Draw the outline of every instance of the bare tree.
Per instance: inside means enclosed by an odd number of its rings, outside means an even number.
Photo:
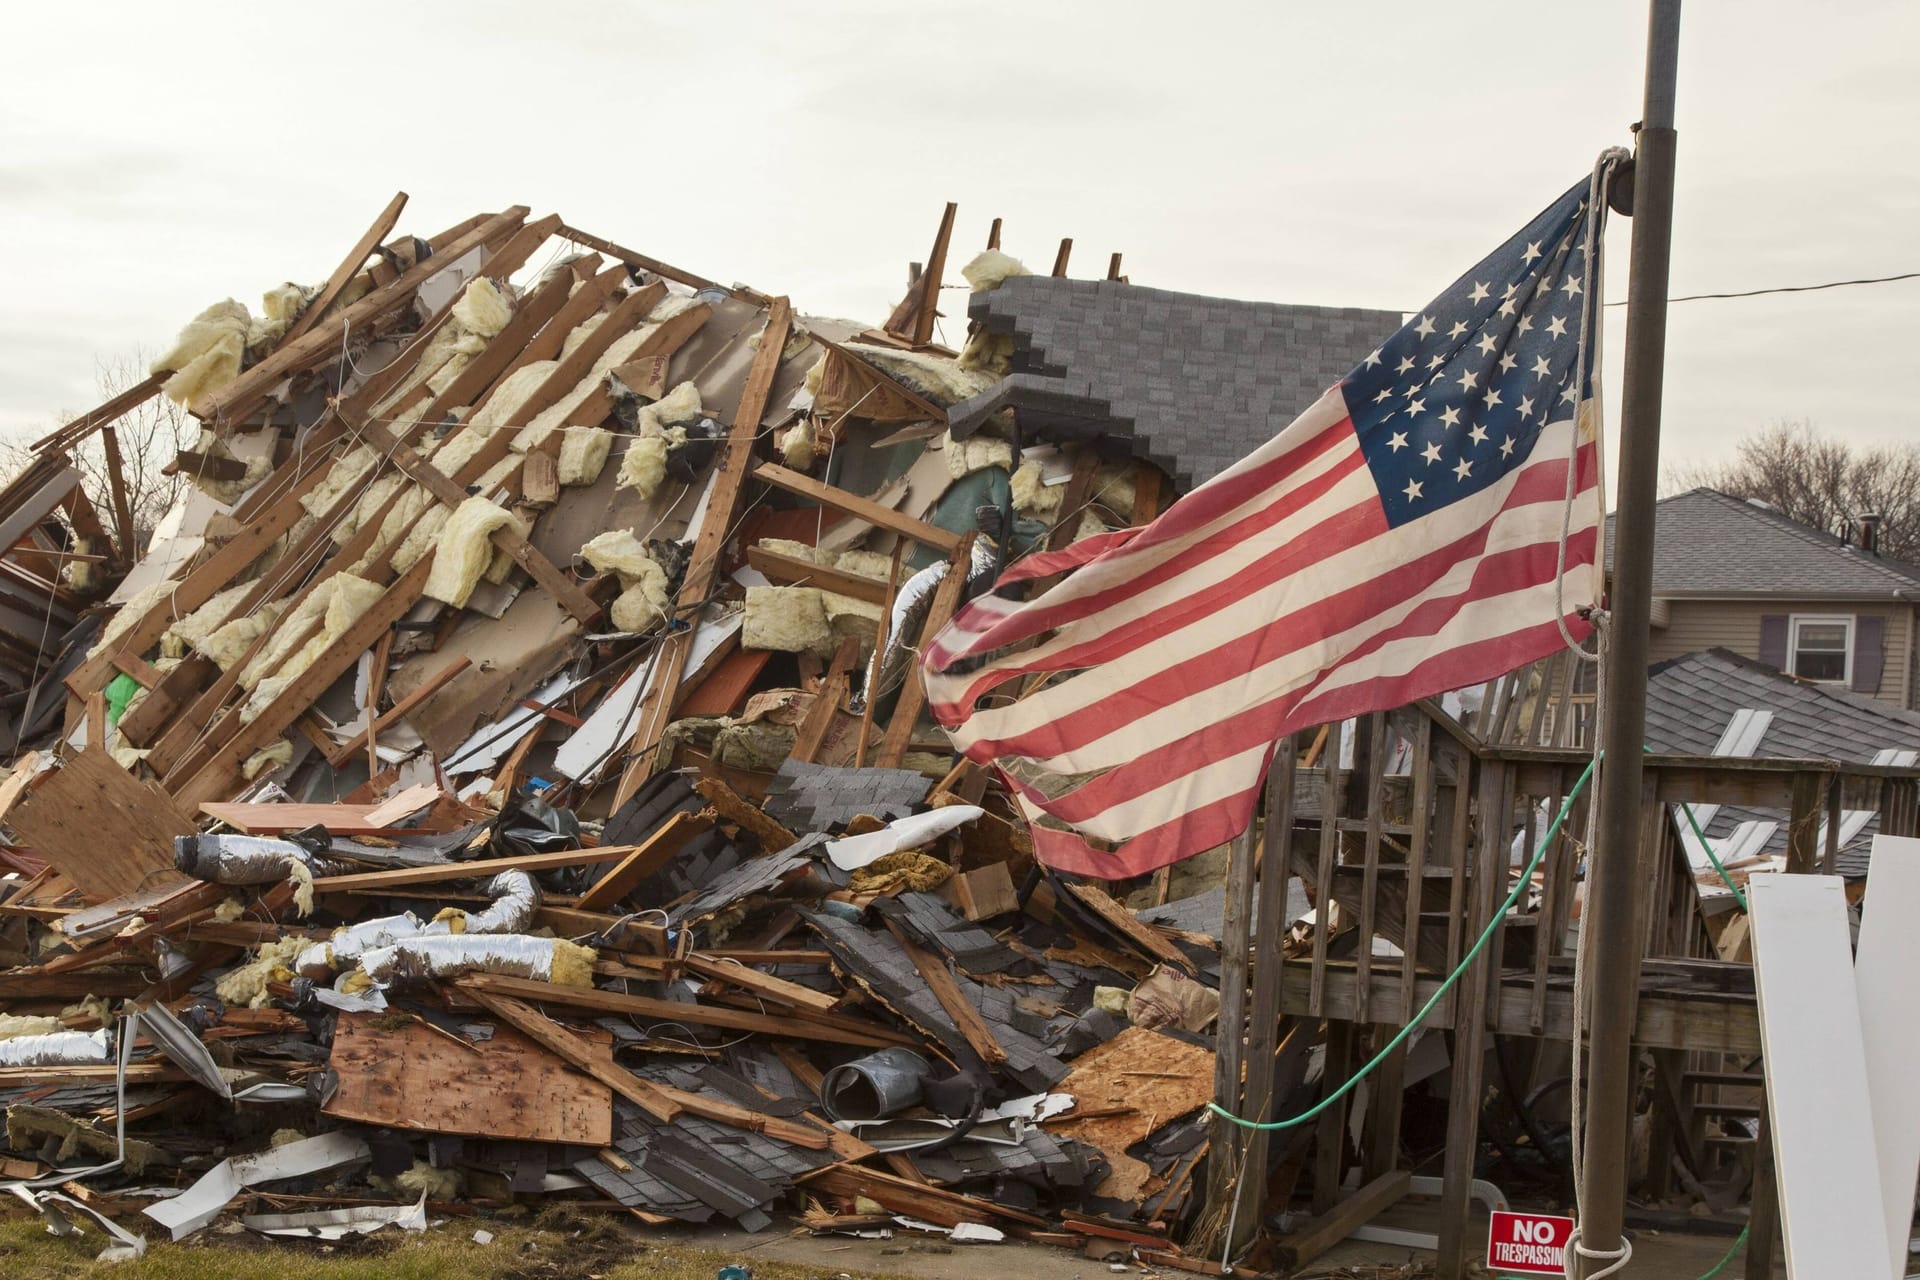
[[[143,552],[157,523],[169,510],[188,481],[184,474],[168,474],[166,469],[180,451],[192,447],[200,428],[182,407],[157,394],[113,423],[119,447],[121,470],[136,535],[135,556]],[[114,522],[111,483],[102,433],[95,432],[76,448],[71,458],[82,477],[82,489],[110,530]],[[146,379],[148,358],[138,350],[127,355],[98,362],[96,374],[97,403],[107,401]],[[31,440],[44,433],[36,432],[29,436],[0,440],[0,472],[10,475],[18,472],[31,457]],[[60,411],[54,425],[71,421],[87,411],[83,408]]]
[[[1662,485],[1671,493],[1706,486],[1740,498],[1762,500],[1794,519],[1840,536],[1850,536],[1863,516],[1881,517],[1878,536],[1880,553],[1891,558],[1920,561],[1920,445],[1858,446],[1823,433],[1807,421],[1780,421],[1743,438],[1731,460],[1669,469]]]

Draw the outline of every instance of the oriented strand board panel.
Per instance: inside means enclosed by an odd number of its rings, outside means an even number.
[[[1768,1108],[1789,1277],[1799,1280],[1892,1276],[1880,1185],[1878,1157],[1843,881],[1836,876],[1774,874],[1753,877],[1747,886]]]
[[[87,898],[110,899],[185,881],[174,868],[174,837],[196,832],[196,825],[165,792],[132,776],[103,751],[90,748],[73,754],[59,770],[31,790],[6,818],[19,841],[68,878]]]
[[[1071,1113],[1047,1124],[1049,1131],[1083,1141],[1117,1154],[1162,1126],[1203,1106],[1213,1097],[1214,1053],[1205,1047],[1143,1028],[1129,1027],[1109,1041],[1082,1054],[1071,1063],[1070,1074],[1053,1089],[1074,1096],[1079,1111],[1106,1111],[1120,1106],[1129,1110],[1075,1122]]]
[[[394,1127],[481,1137],[604,1146],[612,1139],[611,1091],[606,1086],[572,1070],[562,1060],[497,1021],[492,1039],[471,1043],[416,1020],[397,1026],[394,1016],[342,1013],[337,1022],[330,1063],[339,1080],[337,1091],[322,1110],[338,1118]]]

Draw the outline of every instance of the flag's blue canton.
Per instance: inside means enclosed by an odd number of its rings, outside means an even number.
[[[1348,411],[1391,527],[1420,518],[1493,483],[1525,462],[1544,424],[1573,417],[1577,398],[1591,394],[1590,375],[1575,378],[1580,331],[1594,301],[1585,295],[1587,182],[1581,182],[1452,286],[1364,361],[1341,383]]]

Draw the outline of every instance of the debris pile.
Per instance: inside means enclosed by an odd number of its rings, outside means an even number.
[[[723,286],[521,208],[472,218],[430,239],[392,236],[401,196],[319,286],[274,289],[260,319],[229,299],[193,320],[138,394],[174,396],[205,428],[178,464],[196,478],[138,561],[53,593],[56,647],[0,656],[12,687],[8,731],[25,746],[0,794],[0,1100],[8,1117],[0,1173],[51,1214],[61,1202],[120,1222],[123,1250],[156,1225],[180,1239],[235,1206],[259,1232],[335,1236],[470,1207],[555,1196],[656,1222],[767,1224],[786,1211],[814,1230],[938,1229],[962,1240],[1012,1236],[1142,1250],[1176,1265],[1208,1133],[1221,958],[1212,936],[1149,923],[1099,889],[1046,874],[1007,798],[925,721],[915,651],[1013,556],[1152,517],[1173,484],[1155,467],[1081,443],[1024,447],[987,423],[962,443],[946,437],[947,410],[1004,373],[1012,341],[983,331],[960,353],[928,342],[938,292],[921,282],[883,330],[797,315],[785,299]],[[57,434],[64,451],[127,408],[118,400]],[[987,289],[1023,270],[998,253],[968,276]],[[14,485],[0,499],[6,519],[41,520]]]

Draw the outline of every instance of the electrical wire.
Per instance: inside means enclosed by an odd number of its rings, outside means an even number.
[[[1889,283],[1920,279],[1920,271],[1885,276],[1831,281],[1808,285],[1779,286],[1740,291],[1702,293],[1669,297],[1666,302],[1671,303],[1705,300],[1738,299],[1769,295],[1823,291],[1838,288]],[[1609,307],[1627,306],[1626,300],[1604,303]]]

